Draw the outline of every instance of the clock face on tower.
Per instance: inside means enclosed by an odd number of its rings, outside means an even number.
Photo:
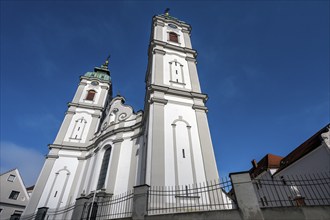
[[[172,24],[168,24],[169,27],[176,29],[178,27],[176,25]]]
[[[98,84],[98,82],[97,81],[93,81],[90,83],[94,86],[97,86]]]

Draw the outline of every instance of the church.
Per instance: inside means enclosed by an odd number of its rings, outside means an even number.
[[[124,97],[118,95],[114,97],[112,91],[111,68],[108,60],[102,65],[80,77],[80,82],[73,98],[69,104],[61,126],[53,143],[49,145],[49,151],[24,215],[35,213],[41,207],[56,209],[73,204],[82,195],[90,195],[96,192],[103,192],[105,196],[117,195],[128,191],[139,185],[160,186],[182,186],[215,180],[219,178],[208,124],[206,103],[208,96],[201,91],[196,62],[197,52],[193,49],[190,37],[192,26],[171,16],[167,13],[152,18],[152,26],[148,54],[148,65],[145,78],[146,90],[143,111],[136,111],[130,106],[125,103]]]

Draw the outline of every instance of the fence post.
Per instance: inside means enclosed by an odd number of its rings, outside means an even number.
[[[263,218],[255,191],[250,177],[249,172],[241,172],[237,173],[231,173],[229,174],[232,182],[234,192],[236,197],[237,203],[239,210],[243,216],[243,219],[248,220],[254,220],[258,219],[262,220]]]
[[[144,185],[134,186],[133,206],[132,215],[133,220],[143,220],[147,214],[148,202],[148,193],[149,185],[145,184]]]
[[[72,216],[72,219],[81,219],[83,214],[85,204],[88,200],[88,197],[84,196],[77,198],[76,201]]]
[[[36,215],[35,220],[44,220],[45,217],[48,209],[48,207],[40,207],[40,209],[39,207]]]

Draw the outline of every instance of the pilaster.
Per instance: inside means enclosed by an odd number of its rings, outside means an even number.
[[[198,76],[196,64],[196,59],[191,57],[186,57],[186,60],[188,64],[188,67],[191,81],[192,91],[199,93],[201,93],[201,90]]]
[[[164,126],[165,128],[164,119],[164,108],[165,104],[162,102],[155,102],[155,101],[152,103],[153,107],[153,111],[151,114],[153,118],[152,120],[153,122],[152,128],[151,135],[153,135],[151,146],[152,146],[151,157],[151,185],[154,186],[161,186],[165,185],[165,170],[164,151],[165,153],[164,146],[165,142],[164,137]]]
[[[108,177],[106,181],[107,181],[107,185],[106,187],[107,193],[114,193],[116,181],[117,172],[118,170],[118,166],[121,149],[120,150],[121,145],[124,140],[122,137],[122,133],[117,134],[117,138],[114,142],[113,140],[112,154],[110,164],[110,169],[108,169],[108,173],[107,175]]]
[[[155,54],[154,57],[154,68],[152,72],[153,76],[153,80],[154,84],[159,85],[163,85],[163,69],[164,61],[163,56],[165,55],[165,51],[158,49],[154,49],[153,52]]]
[[[208,181],[212,180],[216,180],[219,178],[213,148],[210,134],[209,127],[206,114],[204,110],[196,109],[195,109],[197,124],[200,143],[203,159],[206,178]]]
[[[38,208],[38,204],[42,195],[43,191],[45,187],[49,177],[51,173],[51,171],[56,160],[56,158],[47,158],[44,165],[40,175],[34,188],[33,193],[27,206],[24,212],[24,215],[34,213],[37,208]]]
[[[74,113],[74,112],[69,109],[66,113],[65,117],[59,130],[59,132],[56,137],[54,143],[59,145],[63,143],[66,133],[67,132],[73,117]]]

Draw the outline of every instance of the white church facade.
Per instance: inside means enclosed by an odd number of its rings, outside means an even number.
[[[191,25],[165,14],[153,17],[150,43],[148,53],[148,64],[146,76],[146,90],[144,110],[135,112],[131,107],[125,104],[125,99],[121,96],[113,97],[111,76],[107,60],[101,67],[97,67],[80,78],[80,82],[72,101],[68,104],[68,108],[61,126],[53,144],[49,145],[49,152],[26,209],[24,215],[35,213],[41,207],[56,209],[72,204],[82,195],[89,195],[96,191],[101,191],[108,195],[117,195],[130,190],[135,186],[146,184],[150,186],[173,186],[194,184],[219,179],[208,123],[206,102],[208,96],[201,92],[196,63],[197,52],[193,49],[190,38]]]

